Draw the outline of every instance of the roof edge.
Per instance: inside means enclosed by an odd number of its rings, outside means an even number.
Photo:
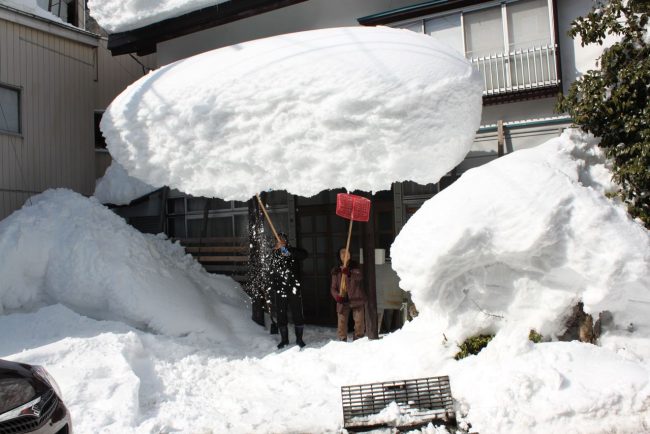
[[[110,34],[108,38],[108,48],[114,56],[123,54],[136,53],[140,56],[156,52],[158,43],[239,20],[303,2],[307,0],[231,0],[217,5],[204,8],[176,17],[171,18],[132,30]]]
[[[491,0],[433,0],[426,2],[399,8],[362,17],[357,19],[358,23],[365,26],[371,26],[388,24],[413,18],[414,19],[426,15],[433,14],[477,4],[484,3]]]

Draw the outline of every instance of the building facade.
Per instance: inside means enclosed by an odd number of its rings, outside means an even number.
[[[331,27],[363,25],[387,25],[432,35],[463,53],[476,67],[484,81],[484,103],[481,127],[478,132],[472,150],[463,162],[437,184],[420,185],[410,182],[394,183],[390,191],[372,194],[373,212],[369,224],[357,226],[352,239],[353,256],[364,261],[367,288],[378,291],[379,309],[396,307],[386,294],[395,294],[396,279],[388,278],[390,266],[374,260],[374,249],[382,249],[390,262],[390,245],[410,216],[428,199],[449,185],[465,171],[516,150],[535,146],[561,133],[570,123],[569,117],[554,112],[556,97],[583,71],[593,66],[599,53],[569,38],[567,32],[573,19],[588,12],[593,4],[591,0],[436,0],[427,2],[408,0],[311,0],[282,2],[248,2],[268,5],[255,13],[254,7],[243,19],[240,11],[230,13],[228,1],[216,9],[192,13],[151,26],[109,36],[109,47],[116,52],[156,52],[160,66],[209,50],[254,39],[292,32]],[[289,234],[291,241],[309,252],[311,256],[301,265],[305,316],[310,323],[334,324],[336,308],[328,292],[330,268],[336,264],[336,251],[345,243],[347,223],[335,215],[335,189],[307,198],[274,191],[266,199],[277,227]],[[175,238],[239,238],[247,244],[249,216],[254,203],[226,202],[216,199],[194,198],[172,190],[159,207],[139,203],[141,209],[158,210],[164,215],[165,225],[159,227]],[[137,212],[127,207],[122,213],[137,218]],[[224,267],[205,265],[208,270],[223,272]],[[151,219],[158,218],[152,210]]]
[[[0,220],[23,205],[29,197],[50,188],[65,187],[86,195],[93,194],[96,179],[110,162],[110,158],[97,139],[94,124],[95,113],[100,112],[130,83],[143,75],[142,66],[129,57],[114,59],[106,48],[107,38],[84,29],[87,25],[84,3],[75,1],[59,2],[38,1],[46,8],[39,14],[0,3]],[[45,13],[48,6],[64,23]]]

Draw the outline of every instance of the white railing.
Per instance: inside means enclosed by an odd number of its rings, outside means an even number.
[[[534,47],[512,51],[508,53],[500,53],[482,57],[468,58],[476,66],[484,79],[484,95],[492,95],[551,86],[559,84],[556,59],[556,46],[544,45],[545,46]]]

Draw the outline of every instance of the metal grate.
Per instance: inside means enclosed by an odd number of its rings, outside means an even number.
[[[455,426],[456,422],[449,380],[448,376],[424,378],[347,386],[341,387],[344,427],[348,430],[352,428],[371,429],[383,426],[394,426],[400,428],[424,425],[430,422],[436,422],[450,426]],[[385,422],[379,421],[376,416],[394,401],[407,417],[403,421]]]
[[[48,421],[58,404],[58,399],[52,390],[50,390],[44,394],[40,403],[42,409],[39,417],[29,416],[22,416],[0,423],[0,434],[19,434],[31,432],[35,430]]]

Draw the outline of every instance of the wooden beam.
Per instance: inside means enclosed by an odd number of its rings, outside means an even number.
[[[497,148],[498,146],[497,153],[498,157],[504,156],[504,152],[505,138],[503,120],[498,120],[497,125]]]

